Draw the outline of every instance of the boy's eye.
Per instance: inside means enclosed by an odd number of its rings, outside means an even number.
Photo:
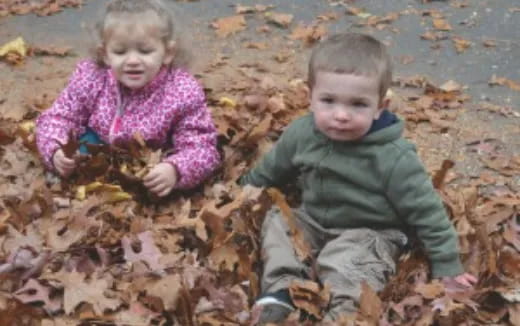
[[[358,101],[356,102],[354,102],[353,105],[358,108],[363,108],[367,106],[367,103],[366,102]]]

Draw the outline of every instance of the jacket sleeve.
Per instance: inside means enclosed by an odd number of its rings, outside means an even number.
[[[174,153],[164,159],[170,163],[177,169],[178,179],[175,189],[189,189],[199,184],[213,172],[220,162],[220,156],[217,150],[217,132],[211,116],[205,102],[205,97],[201,88],[197,85],[190,103],[185,106],[183,113],[180,119],[173,128],[172,139]]]
[[[87,123],[90,113],[88,107],[88,102],[92,100],[94,85],[96,81],[96,69],[98,69],[93,62],[84,61],[78,64],[67,85],[62,91],[51,107],[40,115],[36,123],[36,141],[38,149],[45,165],[49,169],[54,170],[52,158],[57,149],[68,141],[69,133],[76,135],[80,134]]]
[[[296,128],[293,122],[282,134],[274,146],[261,160],[259,164],[245,175],[240,178],[239,183],[242,185],[250,184],[257,187],[267,187],[280,186],[292,179],[298,172],[293,162],[294,155],[296,154],[297,144],[297,137],[294,132]]]
[[[413,227],[426,250],[432,266],[432,274],[434,278],[453,276],[463,273],[463,268],[460,260],[457,234],[446,213],[444,206],[419,158],[414,150],[406,150],[398,159],[389,177],[387,187],[387,194],[397,212],[405,221],[409,225]]]

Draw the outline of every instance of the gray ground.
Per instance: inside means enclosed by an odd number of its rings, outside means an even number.
[[[352,0],[345,3],[364,8],[370,13],[378,16],[413,8],[420,10],[439,9],[454,29],[446,34],[450,37],[456,35],[472,42],[472,47],[460,55],[456,53],[451,39],[440,41],[438,49],[432,49],[433,42],[420,39],[420,35],[432,29],[431,18],[415,14],[403,15],[390,25],[397,30],[384,30],[366,29],[388,43],[395,58],[397,75],[408,76],[419,74],[428,76],[432,81],[439,83],[452,79],[467,86],[474,100],[490,100],[498,104],[518,107],[520,92],[504,87],[489,87],[488,82],[492,75],[520,81],[520,12],[510,9],[520,7],[518,0],[498,0],[434,1],[424,4],[419,0]],[[309,23],[324,12],[334,11],[340,13],[340,18],[328,27],[331,32],[345,30],[365,30],[354,25],[362,19],[344,14],[344,7],[336,4],[342,1],[310,0],[273,0],[265,1],[241,0],[204,0],[192,2],[179,2],[167,0],[170,5],[175,6],[184,30],[195,37],[189,39],[198,53],[199,48],[204,53],[221,50],[237,54],[230,46],[233,42],[244,40],[252,41],[271,40],[273,35],[285,36],[288,31],[275,29],[274,33],[266,36],[254,31],[263,22],[259,15],[248,17],[248,29],[228,39],[216,40],[209,24],[214,19],[235,14],[233,5],[274,4],[278,12],[295,14],[293,25],[300,21]],[[87,46],[85,27],[92,24],[106,1],[102,0],[87,0],[84,8],[66,10],[62,13],[48,17],[38,17],[34,15],[14,16],[0,19],[0,44],[20,35],[30,43],[37,44],[70,45],[82,56]],[[481,43],[485,40],[495,40],[496,48],[487,48]],[[414,57],[413,63],[401,64],[403,56]],[[469,5],[465,8],[455,8],[449,5],[463,2]],[[0,64],[0,71],[4,72],[13,68]]]

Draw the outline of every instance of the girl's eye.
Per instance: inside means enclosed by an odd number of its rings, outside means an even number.
[[[117,49],[119,50],[114,50],[113,53],[115,53],[117,55],[121,55],[125,53],[125,50],[121,50]]]
[[[327,98],[323,98],[320,100],[324,103],[329,104],[331,104],[335,101],[333,100],[335,99],[331,98],[325,97]]]
[[[141,49],[140,52],[144,54],[149,54],[153,52],[153,49]]]

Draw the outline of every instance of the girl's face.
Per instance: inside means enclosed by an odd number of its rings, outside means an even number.
[[[120,14],[107,20],[105,31],[104,62],[111,68],[119,82],[130,89],[138,89],[143,87],[155,77],[160,70],[162,66],[170,64],[173,58],[173,44],[166,46],[161,36],[159,27],[155,24],[160,18],[153,12],[150,11],[142,14]]]

